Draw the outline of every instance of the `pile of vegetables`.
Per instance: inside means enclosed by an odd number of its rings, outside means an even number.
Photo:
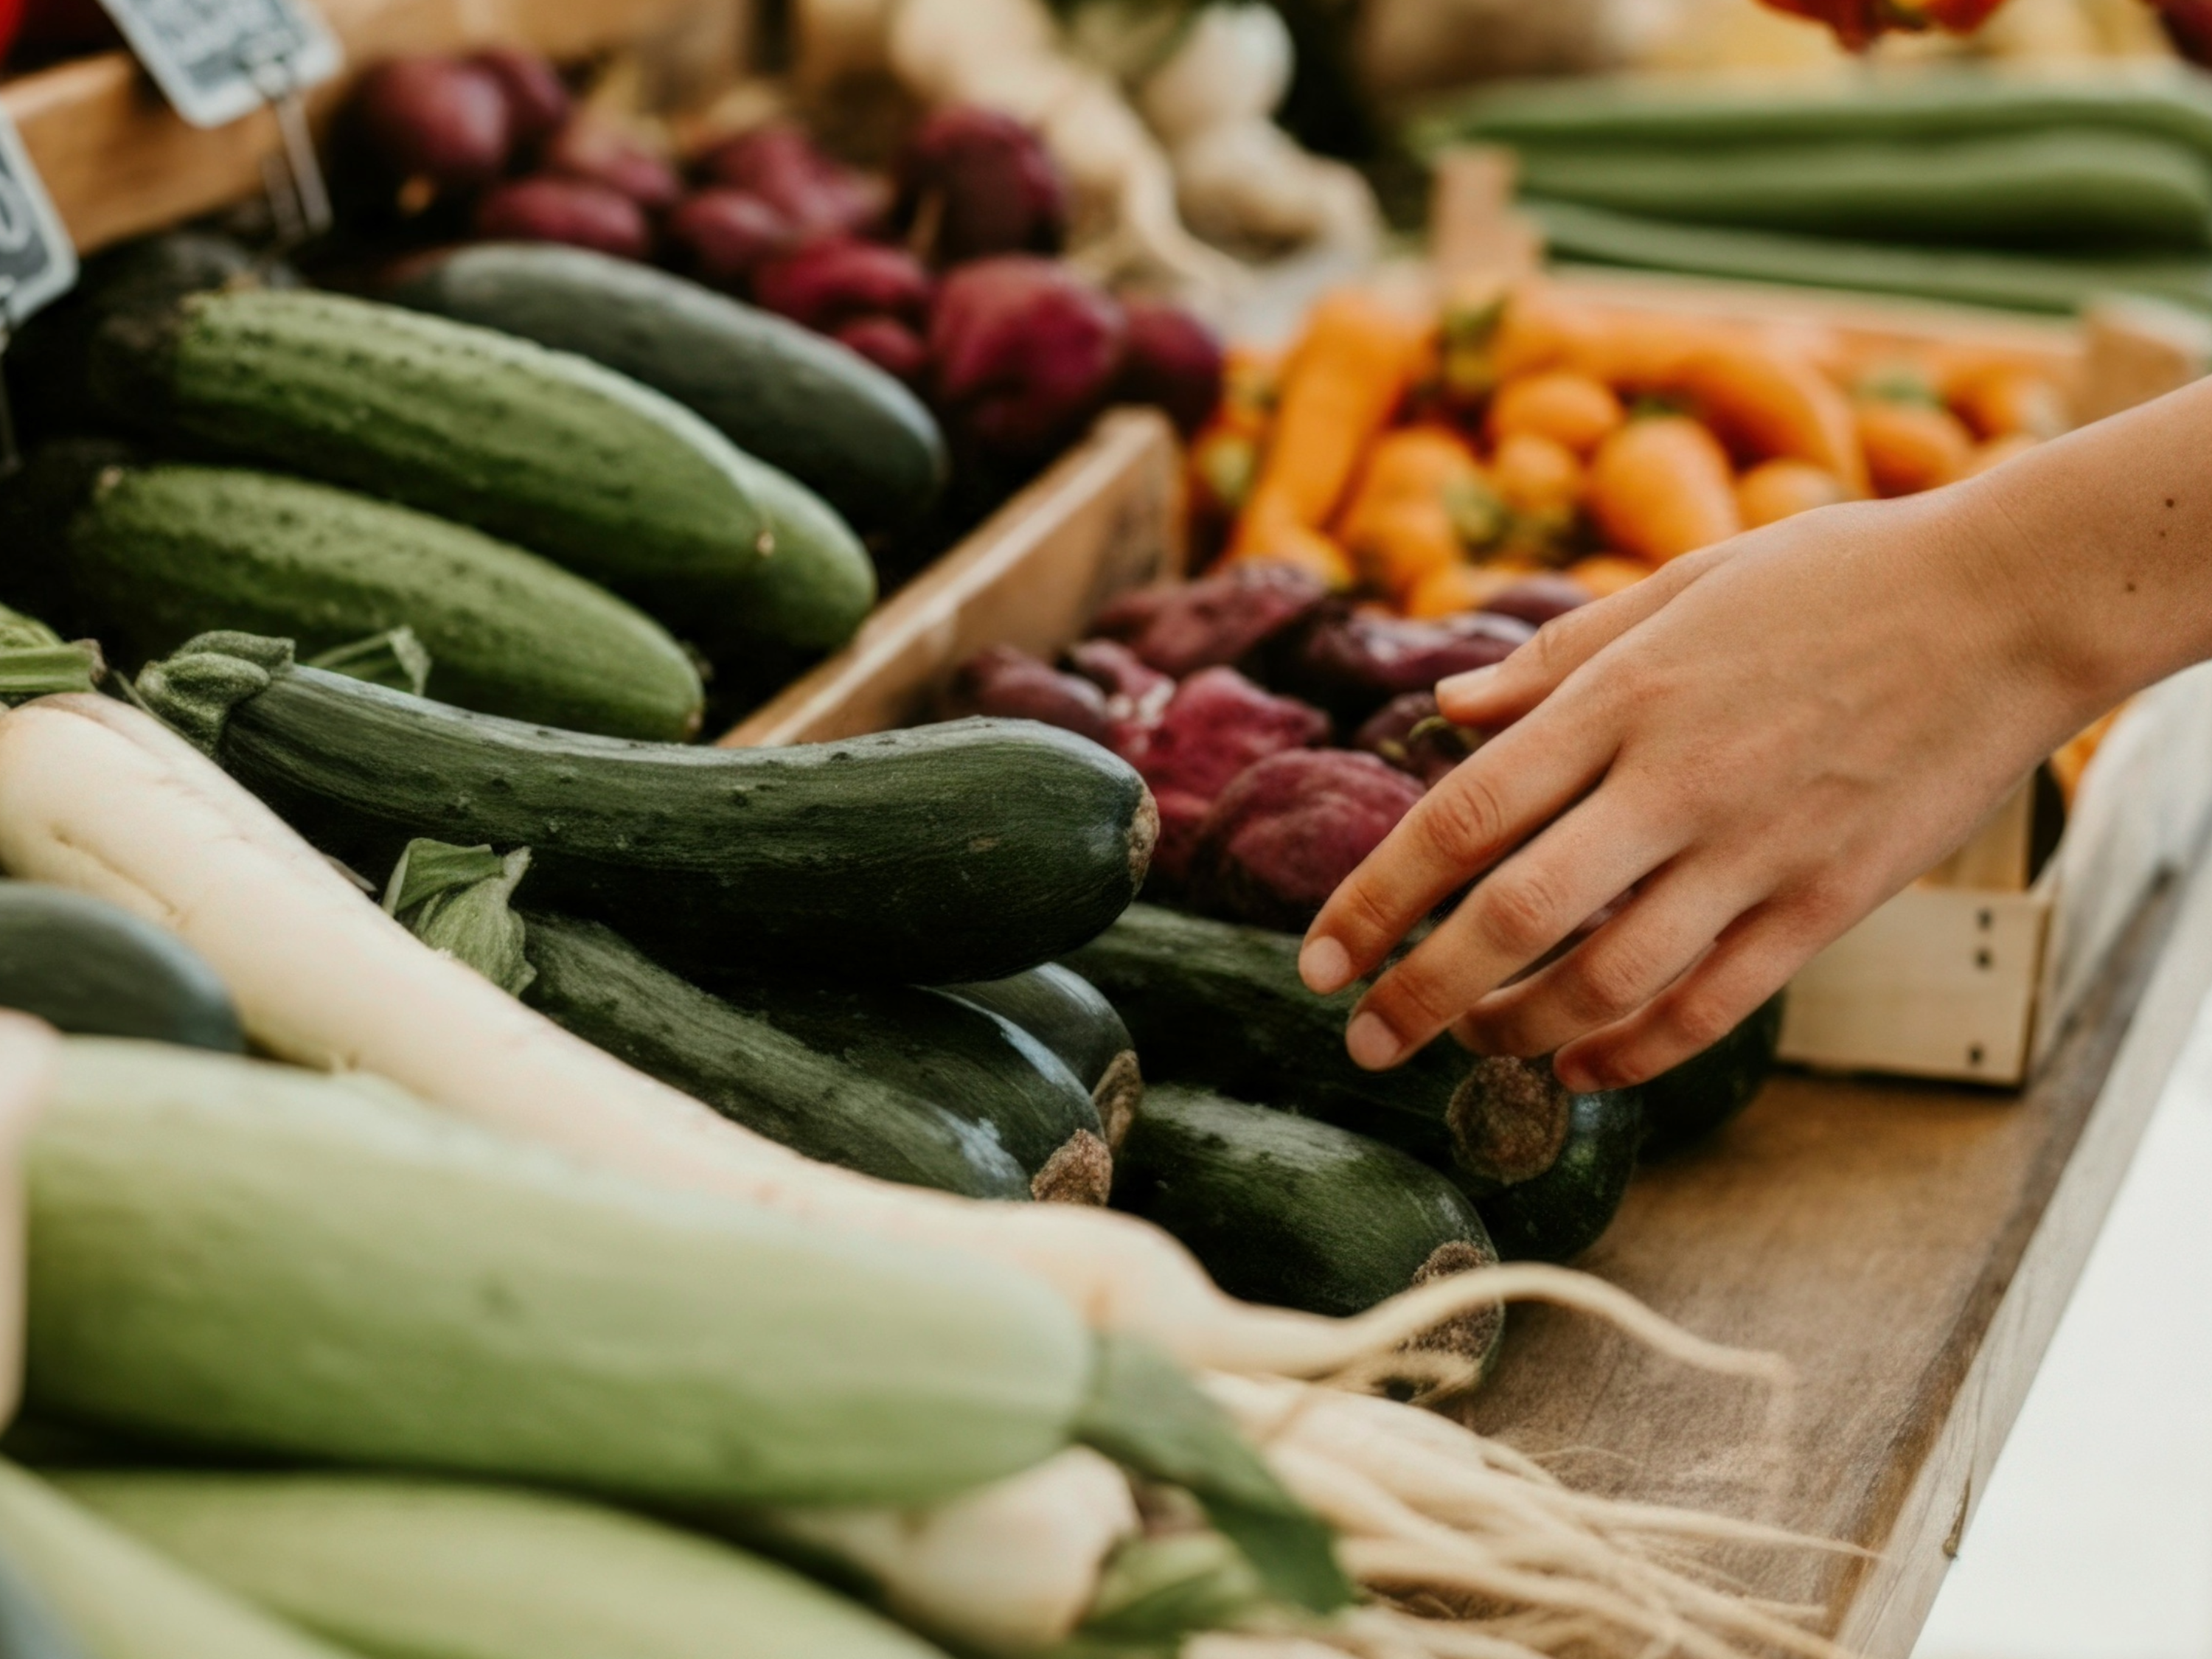
[[[1066,446],[1110,399],[1160,403],[1188,423],[1203,417],[1218,394],[1219,349],[1210,332],[1182,309],[1154,299],[1120,300],[1059,258],[1070,230],[1071,191],[1057,161],[1028,125],[988,108],[951,103],[922,116],[879,173],[833,158],[793,120],[692,133],[680,158],[662,131],[576,105],[550,63],[507,51],[391,60],[362,77],[347,111],[338,153],[355,176],[356,216],[371,228],[396,216],[407,234],[435,239],[459,227],[488,241],[562,244],[625,261],[653,261],[834,340],[927,399],[944,420],[965,464],[988,468],[1029,465]],[[466,276],[412,287],[433,309],[469,305]]]
[[[2166,75],[2075,70],[2062,77],[1955,70],[1769,83],[1622,82],[1530,83],[1468,93],[1415,121],[1408,142],[1425,155],[1461,143],[1504,143],[1515,150],[1529,205],[1556,255],[1570,259],[1889,293],[2037,311],[2070,313],[2100,292],[2139,292],[2204,311],[2212,306],[2212,101],[2191,70]]]

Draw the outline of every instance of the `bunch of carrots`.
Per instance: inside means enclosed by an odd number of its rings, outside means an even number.
[[[1869,361],[1829,331],[1624,311],[1586,303],[1539,281],[1454,299],[1433,316],[1414,316],[1374,292],[1345,289],[1317,305],[1302,339],[1279,361],[1249,356],[1233,362],[1224,406],[1193,446],[1194,494],[1204,532],[1224,559],[1291,562],[1342,590],[1421,618],[1463,612],[1536,570],[1562,571],[1599,596],[1620,591],[1675,557],[1809,508],[1849,499],[1911,494],[1971,476],[2066,428],[2069,413],[2061,389],[2039,369],[1988,352],[1938,351]]]

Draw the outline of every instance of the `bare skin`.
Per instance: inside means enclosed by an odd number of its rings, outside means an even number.
[[[2212,652],[2212,381],[2049,443],[1980,477],[1916,498],[1821,508],[1680,560],[1631,591],[1560,618],[1503,665],[1444,682],[1438,696],[1448,716],[1498,733],[1427,797],[1334,895],[1308,934],[1300,967],[1313,990],[1331,993],[1375,970],[1417,921],[1473,880],[1473,892],[1363,998],[1346,1036],[1355,1061],[1385,1070],[1449,1029],[1478,1053],[1553,1056],[1559,1078],[1576,1090],[1634,1085],[1707,1047],[1782,987],[1813,955],[1952,850],[2053,748],[2125,697]],[[1623,894],[1626,902],[1572,948],[1533,974],[1526,972]]]

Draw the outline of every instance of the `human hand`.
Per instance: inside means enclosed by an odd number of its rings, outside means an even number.
[[[2008,523],[1972,484],[1899,501],[1856,503],[1808,513],[1674,562],[1634,589],[1559,619],[1501,665],[1444,682],[1438,699],[1449,719],[1498,733],[1426,797],[1328,903],[1309,933],[1300,965],[1311,988],[1330,993],[1374,970],[1416,922],[1473,879],[1473,892],[1362,1000],[1346,1038],[1355,1060],[1373,1069],[1393,1065],[1449,1028],[1477,1052],[1554,1058],[1561,1081],[1583,1091],[1644,1081],[1717,1040],[1779,988],[1811,956],[1957,846],[2031,768],[2100,708],[2051,635],[2049,599],[2007,551]],[[1526,973],[1618,898],[1622,903],[1562,956]]]

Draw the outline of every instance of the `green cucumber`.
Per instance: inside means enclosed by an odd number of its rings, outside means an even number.
[[[2202,250],[2212,244],[2212,164],[2207,157],[2164,138],[2089,128],[2065,128],[1942,143],[1827,140],[1743,149],[1600,144],[1526,143],[1518,149],[1520,185],[1533,195],[1671,220],[1904,242],[2008,244],[2015,246]]]
[[[1778,1055],[1785,998],[1778,994],[1714,1046],[1643,1086],[1646,1131],[1644,1157],[1662,1157],[1714,1133],[1743,1112],[1759,1095],[1772,1071]]]
[[[722,1659],[740,1652],[748,1659],[929,1659],[939,1650],[866,1609],[783,1568],[665,1524],[562,1497],[518,1490],[362,1474],[133,1472],[60,1475],[56,1482],[69,1497],[156,1550],[275,1617],[375,1659]]]
[[[878,1240],[742,1205],[623,1180],[439,1115],[390,1085],[150,1045],[72,1039],[54,1101],[30,1142],[27,1406],[35,1415],[199,1450],[484,1475],[678,1505],[927,1505],[1022,1472],[1078,1443],[1190,1492],[1280,1594],[1324,1612],[1349,1599],[1327,1528],[1289,1496],[1218,1407],[1172,1364],[1136,1340],[1089,1331],[1076,1310],[1029,1275],[961,1252]]]
[[[1006,979],[951,987],[948,994],[1012,1023],[1051,1050],[1090,1091],[1110,1146],[1117,1148],[1145,1089],[1134,1042],[1125,1022],[1103,994],[1073,970],[1056,963],[1048,963]]]
[[[1360,991],[1320,997],[1306,988],[1297,971],[1298,938],[1291,933],[1213,921],[1139,902],[1092,943],[1067,955],[1065,963],[1103,992],[1127,1022],[1152,1079],[1200,1085],[1277,1106],[1384,1141],[1438,1169],[1460,1169],[1463,1143],[1478,1157],[1468,1172],[1489,1171],[1508,1141],[1545,1143],[1560,1105],[1547,1080],[1522,1061],[1478,1063],[1449,1038],[1440,1038],[1393,1071],[1372,1073],[1354,1065],[1345,1048],[1345,1032]],[[1510,1172],[1525,1173],[1533,1153],[1511,1152]],[[1532,1126],[1520,1122],[1531,1111],[1540,1115]]]
[[[1543,1174],[1481,1197],[1481,1212],[1503,1258],[1561,1262],[1574,1259],[1596,1243],[1617,1215],[1636,1168],[1645,1131],[1642,1095],[1632,1090],[1573,1096],[1567,1133],[1558,1155]]]
[[[241,1026],[226,989],[206,963],[174,936],[104,901],[40,884],[0,879],[0,1006],[31,1013],[67,1033],[146,1039],[232,1054],[246,1048]]]
[[[676,275],[586,250],[546,244],[486,243],[440,253],[413,267],[389,297],[398,303],[579,354],[656,389],[693,410],[739,447],[815,490],[856,526],[871,532],[910,530],[927,512],[945,481],[944,437],[927,409],[905,387],[851,351],[787,319],[735,301]]]
[[[1152,1087],[1139,1109],[1119,1163],[1114,1205],[1158,1224],[1192,1250],[1222,1288],[1240,1297],[1338,1317],[1354,1316],[1419,1283],[1498,1260],[1480,1216],[1450,1180],[1396,1149],[1333,1126],[1182,1086]],[[1451,1349],[1482,1364],[1493,1355],[1503,1328],[1502,1309],[1492,1308],[1453,1323],[1446,1334]]]
[[[417,836],[533,852],[532,901],[555,911],[602,920],[670,965],[940,985],[1018,972],[1076,946],[1110,923],[1141,883],[1157,832],[1157,810],[1134,770],[1089,741],[1031,722],[966,721],[788,749],[737,750],[628,743],[521,726],[293,665],[283,641],[213,635],[140,676],[139,695],[321,848],[360,870],[387,870]]]
[[[850,530],[804,487],[741,453],[699,417],[670,399],[585,359],[441,318],[332,295],[244,290],[204,295],[110,318],[94,343],[94,389],[111,417],[158,436],[375,495],[472,526],[552,559],[680,623],[713,653],[760,641],[815,649],[832,649],[848,639],[874,600],[873,568]]]
[[[525,954],[533,975],[523,998],[562,1028],[752,1129],[811,1158],[882,1178],[985,1199],[1028,1199],[1033,1171],[1015,1157],[986,1117],[957,1096],[932,1095],[874,1075],[845,1054],[793,1034],[761,1014],[736,1007],[654,964],[606,927],[536,913],[526,917]]]
[[[309,654],[406,625],[430,652],[432,694],[464,708],[601,735],[676,741],[690,737],[700,722],[704,695],[696,667],[673,638],[638,610],[558,566],[463,526],[328,486],[243,471],[181,465],[83,467],[89,456],[64,452],[36,462],[76,471],[82,489],[35,538],[11,538],[9,559],[46,562],[71,598],[70,619],[131,668],[215,628],[283,635]]]
[[[62,1659],[82,1653],[85,1659],[346,1659],[340,1650],[280,1622],[172,1563],[126,1533],[62,1495],[48,1483],[9,1463],[0,1462],[0,1547],[68,1635],[43,1645],[8,1644],[9,1659]]]

